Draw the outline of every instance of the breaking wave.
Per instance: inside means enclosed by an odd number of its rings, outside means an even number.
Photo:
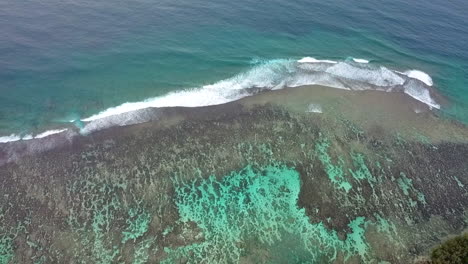
[[[433,82],[431,77],[427,74],[421,71],[415,70],[411,70],[403,73],[405,75],[411,78],[420,80],[421,81],[425,83],[426,85],[431,86],[433,85]]]
[[[256,60],[254,64],[250,69],[235,76],[209,85],[170,93],[159,97],[150,98],[140,102],[130,102],[110,108],[91,116],[77,121],[85,124],[80,128],[82,133],[86,133],[112,126],[124,125],[143,122],[150,119],[150,114],[142,110],[150,108],[173,107],[178,106],[193,107],[222,104],[242,98],[263,91],[281,89],[287,87],[296,87],[306,85],[318,85],[347,90],[377,90],[387,92],[402,92],[427,105],[432,108],[441,108],[431,95],[430,88],[433,84],[431,77],[422,71],[414,70],[400,72],[380,65],[376,65],[364,59],[351,58],[341,61],[305,57],[299,60],[287,59],[268,60],[264,61]],[[40,138],[56,133],[64,132],[62,130],[55,130],[22,139]],[[23,138],[14,135],[0,137],[0,143],[18,140]]]
[[[0,137],[0,143],[5,143],[23,140],[26,141],[26,140],[39,139],[47,137],[52,135],[61,133],[66,131],[69,129],[55,129],[53,130],[49,130],[41,133],[34,136],[30,135],[30,134],[22,136],[18,135],[12,134],[8,136],[4,136]]]
[[[369,63],[369,60],[356,58],[352,58],[353,61],[357,63],[362,63],[366,64]]]
[[[21,137],[17,135],[13,134],[12,134],[8,136],[1,136],[0,139],[0,143],[4,143],[16,141],[21,140]]]
[[[141,102],[125,103],[81,120],[85,122],[92,121],[115,115],[150,107],[160,107],[183,106],[190,107],[220,104],[239,99],[246,96],[251,95],[252,87],[264,90],[270,90],[307,85],[320,85],[349,90],[380,90],[388,92],[395,91],[403,91],[418,100],[434,108],[441,107],[430,96],[429,91],[426,86],[432,86],[432,78],[424,72],[414,70],[403,72],[395,71],[382,66],[369,64],[367,60],[361,59],[353,59],[349,61],[338,61],[317,59],[310,57],[305,57],[297,61],[285,59],[266,61],[256,65],[249,70],[233,77],[210,85],[183,91],[173,92],[163,96],[148,99]]]
[[[46,131],[35,136],[34,138],[42,138],[52,135],[64,132],[68,129],[58,129],[56,130],[52,130]]]

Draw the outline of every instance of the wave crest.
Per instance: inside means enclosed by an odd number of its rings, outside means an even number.
[[[158,97],[148,99],[141,102],[125,103],[121,105],[107,109],[95,115],[82,119],[85,123],[102,119],[117,115],[122,115],[122,123],[128,123],[128,115],[121,114],[152,107],[156,108],[181,106],[188,107],[194,107],[221,104],[236,100],[264,90],[271,90],[308,85],[319,85],[348,90],[378,90],[388,92],[401,91],[433,108],[440,108],[440,106],[431,96],[428,88],[433,85],[431,77],[422,71],[414,70],[403,72],[395,71],[380,65],[374,65],[363,59],[357,59],[338,61],[316,59],[311,57],[305,57],[299,60],[282,59],[262,61],[258,60],[252,68],[231,78],[197,88],[174,92]],[[111,122],[114,126],[119,123],[119,118],[115,117]],[[97,122],[93,122],[93,131],[97,129]],[[102,127],[107,127],[104,120],[101,120]]]
[[[429,86],[433,86],[433,81],[431,77],[426,73],[418,70],[412,70],[402,73],[405,75],[411,78],[419,80],[423,82],[427,85]]]
[[[160,97],[150,98],[140,102],[130,102],[110,108],[77,122],[85,122],[84,126],[80,126],[81,132],[85,134],[108,127],[138,123],[153,119],[152,112],[144,109],[167,107],[196,107],[221,104],[236,100],[266,90],[271,90],[308,85],[318,85],[349,90],[376,90],[388,92],[403,92],[417,100],[426,104],[432,108],[440,108],[440,106],[431,96],[430,88],[433,84],[432,78],[427,74],[418,70],[413,70],[402,72],[396,71],[380,65],[375,65],[363,59],[348,58],[342,61],[337,61],[305,57],[299,60],[287,59],[265,60],[255,60],[255,64],[248,70],[230,78],[205,86],[169,93]],[[14,135],[0,137],[0,143],[46,137],[53,134],[64,132],[66,130],[52,130],[36,135],[35,137],[27,136],[22,137]]]
[[[0,143],[5,143],[18,141],[22,140],[24,141],[28,140],[45,138],[46,137],[64,132],[68,130],[69,129],[55,129],[53,130],[48,130],[46,131],[33,136],[29,134],[23,136],[12,134],[8,136],[4,136],[0,137]]]
[[[20,140],[21,138],[20,136],[13,134],[12,134],[8,136],[1,136],[0,139],[0,143],[4,143],[16,141]]]

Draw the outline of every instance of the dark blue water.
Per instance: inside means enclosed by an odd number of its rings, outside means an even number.
[[[164,98],[155,105],[195,105],[199,103],[191,96],[167,96],[168,93],[203,87],[235,76],[237,85],[242,77],[252,77],[252,70],[260,64],[274,64],[279,60],[296,60],[306,56],[339,61],[352,57],[370,60],[371,65],[380,65],[400,71],[415,69],[426,72],[432,77],[435,89],[447,98],[449,102],[442,105],[442,113],[450,118],[468,122],[468,2],[460,0],[450,1],[437,0],[389,1],[286,1],[282,0],[266,1],[240,0],[236,1],[176,0],[153,1],[145,0],[132,1],[112,0],[60,1],[56,0],[32,1],[2,0],[0,4],[0,136],[10,134],[28,134],[52,126],[58,127],[72,120],[87,118],[109,108],[128,102],[137,102],[150,98]],[[208,103],[218,100],[213,94]],[[216,89],[230,89],[219,84]],[[271,67],[266,71],[276,71]]]

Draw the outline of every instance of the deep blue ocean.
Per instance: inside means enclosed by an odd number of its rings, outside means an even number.
[[[269,86],[273,88],[283,84],[299,83],[291,78],[291,63],[306,57],[337,62],[369,60],[368,67],[391,69],[401,72],[418,69],[432,77],[434,89],[447,99],[439,112],[446,117],[468,122],[468,2],[463,0],[402,1],[354,0],[321,1],[249,0],[169,0],[152,1],[94,0],[1,0],[0,5],[0,137],[14,134],[20,137],[68,124],[72,121],[99,118],[99,113],[113,107],[121,106],[104,112],[104,116],[149,106],[198,105],[220,103],[238,98],[239,94],[223,94],[230,89],[240,90],[249,86]],[[122,106],[126,102],[141,102]]]

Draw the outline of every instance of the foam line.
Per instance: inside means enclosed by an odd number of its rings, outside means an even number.
[[[0,137],[0,143],[5,143],[18,141],[22,140],[26,140],[39,139],[44,138],[48,136],[60,133],[67,131],[67,129],[57,129],[53,130],[49,130],[36,135],[37,136],[33,136],[29,134],[27,135],[21,136],[13,134],[12,134],[8,136],[4,136]]]
[[[423,82],[427,85],[429,86],[433,86],[433,81],[431,77],[426,73],[418,70],[411,70],[401,73],[413,79],[417,79]]]
[[[411,70],[403,72],[389,69],[383,66],[368,63],[366,59],[349,58],[342,61],[322,60],[311,57],[305,57],[299,60],[287,59],[265,60],[257,60],[254,66],[248,70],[232,77],[209,85],[173,92],[157,97],[151,98],[138,102],[129,102],[110,108],[84,119],[70,120],[70,122],[86,122],[79,126],[83,134],[110,127],[134,124],[154,120],[154,112],[150,111],[151,108],[172,107],[178,106],[187,107],[195,107],[222,104],[243,98],[265,90],[271,90],[308,85],[318,85],[335,88],[351,90],[377,90],[387,92],[402,92],[427,105],[431,108],[440,108],[440,104],[432,98],[428,87],[433,85],[432,79],[428,74],[418,70]],[[22,137],[14,134],[0,137],[0,143],[22,140],[38,139],[63,132],[68,129],[56,129],[43,132],[35,136],[27,135]],[[312,105],[309,110],[314,113],[322,110]]]
[[[58,129],[56,130],[49,130],[39,134],[34,137],[36,139],[42,138],[52,135],[56,134],[61,133],[67,130],[68,129]]]
[[[333,64],[337,63],[337,61],[329,60],[319,60],[312,57],[305,57],[297,61],[300,63],[329,63]]]
[[[344,61],[320,60],[310,57],[305,57],[297,61],[285,59],[263,61],[250,69],[231,78],[197,88],[188,89],[184,91],[173,92],[159,97],[152,98],[139,102],[130,102],[107,109],[95,115],[81,120],[85,122],[94,121],[112,116],[152,107],[170,107],[177,106],[194,107],[221,104],[252,95],[252,89],[261,90],[281,89],[285,87],[294,87],[306,85],[320,85],[349,90],[378,90],[390,92],[412,79],[422,80],[427,85],[432,85],[432,78],[423,72],[414,70],[402,73],[394,71],[382,66],[367,64],[367,60],[361,59],[352,59],[361,63],[355,64]],[[408,85],[403,87],[408,95],[432,107],[439,108],[440,106],[431,98],[427,87],[421,86]],[[118,118],[112,118],[112,124],[118,123]],[[128,117],[124,117],[126,124]]]
[[[299,60],[286,59],[268,60],[256,60],[256,64],[252,68],[233,77],[212,84],[170,93],[158,97],[150,98],[140,102],[129,102],[113,107],[81,120],[73,120],[87,122],[80,129],[85,132],[95,131],[104,128],[119,125],[126,125],[141,122],[148,119],[152,115],[144,111],[135,111],[144,109],[181,106],[186,107],[195,107],[222,104],[248,96],[264,90],[271,90],[308,85],[317,85],[350,90],[376,90],[388,92],[402,91],[408,95],[432,108],[440,108],[440,104],[433,99],[428,87],[433,85],[433,80],[428,74],[418,70],[412,70],[401,72],[389,69],[383,66],[369,64],[368,60],[356,58],[347,59],[342,61],[322,60],[311,57],[305,57]],[[14,134],[7,136],[0,137],[0,143],[11,142],[22,138]],[[44,132],[35,136],[34,138],[41,138],[67,130],[65,129],[58,129]],[[24,136],[23,140],[31,139],[31,136]],[[137,115],[147,115],[141,118]]]
[[[22,137],[21,140],[30,140],[34,138],[32,135],[26,135]]]
[[[352,58],[353,61],[357,63],[362,63],[366,64],[369,63],[369,60],[356,58]]]
[[[4,136],[0,137],[0,143],[4,143],[16,141],[20,140],[21,138],[20,136],[13,134],[12,134],[8,136]]]

